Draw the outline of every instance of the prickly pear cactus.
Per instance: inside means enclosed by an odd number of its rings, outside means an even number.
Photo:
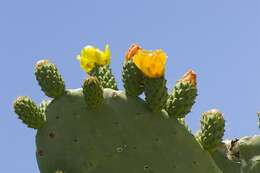
[[[195,72],[189,71],[177,83],[172,93],[168,93],[164,76],[167,55],[162,50],[148,51],[135,44],[130,47],[125,57],[122,75],[125,90],[117,90],[115,79],[109,66],[110,58],[110,51],[107,45],[103,51],[91,46],[85,46],[76,59],[80,60],[80,65],[89,76],[82,82],[82,87],[77,89],[66,89],[65,84],[55,65],[45,59],[36,63],[35,74],[41,89],[53,100],[45,101],[38,105],[28,97],[23,96],[17,98],[14,103],[14,110],[26,125],[37,130],[36,141],[37,150],[36,155],[39,168],[41,173],[114,173],[118,172],[127,173],[189,173],[213,173],[244,172],[253,173],[259,171],[259,144],[260,139],[254,137],[252,142],[244,140],[230,144],[221,142],[224,131],[224,120],[222,114],[213,109],[202,115],[202,127],[196,135],[192,134],[185,123],[185,115],[189,113],[197,95],[196,78]],[[143,93],[145,96],[145,100],[138,96]]]

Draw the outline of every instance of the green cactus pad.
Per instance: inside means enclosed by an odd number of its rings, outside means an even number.
[[[53,64],[51,63],[47,60],[41,60],[37,62],[35,68],[35,75],[38,82],[41,87],[42,91],[48,96],[53,98],[57,98],[65,94],[65,85],[63,80],[61,76],[58,71],[57,67]]]
[[[242,169],[242,173],[259,173],[260,167],[260,155],[258,155],[256,156],[251,159],[246,163],[245,162]]]
[[[201,128],[199,132],[198,133],[197,138],[199,142],[203,147],[206,151],[207,150],[211,152],[214,151],[217,147],[217,146],[221,144],[222,139],[224,135],[224,133],[225,121],[222,115],[222,113],[215,109],[213,109],[211,110],[202,114],[201,123]]]
[[[218,166],[222,171],[224,173],[239,173],[241,169],[241,165],[240,161],[235,161],[230,159],[232,158],[229,158],[228,153],[230,149],[231,144],[229,143],[233,143],[230,141],[224,141],[226,142],[222,142],[222,144],[218,145],[217,149],[213,152],[211,154],[212,157],[215,161]]]
[[[249,137],[245,137],[241,138],[238,142],[239,146],[240,159],[246,160],[247,161],[253,157],[257,155],[260,155],[260,136],[253,136]]]
[[[99,107],[103,102],[103,89],[100,83],[96,77],[89,77],[89,78],[85,80],[82,89],[83,87],[83,92],[86,103],[88,108],[93,109],[95,109]]]
[[[36,129],[42,128],[46,121],[45,113],[45,109],[42,107],[38,108],[36,104],[28,97],[24,96],[21,96],[16,99],[13,106],[16,113],[19,117],[28,127]]]
[[[68,93],[57,100],[54,100],[49,104],[46,112],[48,120],[44,127],[38,130],[36,137],[37,151],[37,159],[41,173],[52,173],[59,169],[66,172],[81,173],[143,173],[147,172],[154,173],[178,173],[182,172],[203,173],[221,173],[208,153],[203,151],[192,135],[181,125],[174,118],[170,119],[165,111],[155,113],[150,111],[143,100],[137,97],[128,97],[121,91],[117,91],[110,89],[104,89],[104,104],[100,109],[94,110],[87,109],[82,89],[69,90]]]
[[[192,132],[193,131],[189,128],[187,123],[186,123],[184,118],[177,118],[178,122],[186,128],[186,130],[190,132],[191,134]]]
[[[195,102],[195,101],[197,94],[197,88],[192,85],[193,84],[181,82],[177,82],[177,83],[169,96],[166,103],[165,108],[169,115],[177,118],[183,118],[190,112],[192,107]]]
[[[98,66],[98,65],[93,68],[93,69],[90,73],[91,76],[95,76],[100,81],[103,88],[110,88],[116,90],[118,89],[117,86],[114,75],[113,75],[111,70],[109,66],[108,65],[102,66]]]
[[[166,85],[166,79],[165,81],[164,77],[158,78],[147,78],[146,76],[144,84],[145,90],[144,89],[146,103],[147,103],[149,108],[154,111],[161,111],[164,106],[168,96]]]
[[[217,151],[212,154],[213,157],[218,166],[222,169],[223,173],[235,173],[239,172],[244,173],[258,173],[260,169],[259,165],[260,157],[260,136],[250,136],[252,137],[247,136],[249,137],[244,137],[226,142],[226,151],[221,150],[221,152],[219,148],[223,148],[222,145],[218,146],[218,147]]]
[[[144,77],[142,73],[136,66],[131,59],[127,61],[126,60],[123,66],[122,76],[122,80],[124,84],[125,91],[127,96],[139,96],[144,90]]]

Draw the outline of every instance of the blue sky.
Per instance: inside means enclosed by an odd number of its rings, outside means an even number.
[[[0,133],[1,137],[0,158],[0,171],[8,173],[39,173],[35,156],[35,143],[34,138],[36,131],[27,128],[17,118],[12,109],[12,101],[19,95],[29,95],[38,103],[45,98],[38,85],[33,74],[33,67],[36,61],[43,58],[48,58],[57,65],[65,80],[68,88],[75,88],[80,87],[85,75],[75,58],[83,46],[90,44],[102,48],[109,42],[112,53],[112,69],[122,90],[122,83],[120,79],[124,53],[132,42],[137,42],[147,49],[163,48],[168,54],[168,58],[166,76],[168,80],[168,86],[169,90],[189,67],[197,71],[199,95],[192,112],[188,117],[187,122],[194,132],[199,128],[199,121],[201,113],[212,108],[219,108],[224,114],[227,124],[225,137],[230,138],[248,135],[258,134],[256,111],[260,111],[260,46],[260,1],[224,0],[213,1],[199,0],[195,1],[177,0],[156,1],[152,0],[141,0],[121,1],[117,0],[103,1],[97,0],[93,1],[83,0],[66,1],[52,0],[39,1],[27,0],[22,1],[2,0],[0,4],[0,52],[1,62],[0,75],[1,79],[0,100]]]

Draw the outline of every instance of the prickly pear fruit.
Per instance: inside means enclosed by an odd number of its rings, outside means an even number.
[[[126,94],[126,95],[131,96],[137,96],[141,94],[144,90],[144,77],[142,73],[136,66],[133,62],[132,60],[128,60],[124,62],[122,76],[122,81],[123,81]]]
[[[166,79],[165,81],[164,77],[156,78],[150,78],[146,77],[144,81],[144,87],[145,99],[147,103],[149,108],[154,111],[161,111],[163,108],[167,99],[168,95],[166,85]]]

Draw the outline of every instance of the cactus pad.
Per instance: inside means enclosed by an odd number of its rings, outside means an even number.
[[[202,150],[190,133],[174,119],[168,119],[167,112],[159,113],[152,113],[145,105],[144,101],[138,98],[127,98],[123,92],[107,89],[104,90],[104,105],[97,110],[90,110],[86,108],[83,94],[81,89],[76,90],[71,90],[64,96],[50,103],[47,109],[47,115],[48,121],[42,129],[38,130],[36,139],[37,147],[37,159],[42,173],[54,172],[58,168],[67,172],[73,172],[77,173],[84,172],[102,173],[109,172],[139,173],[144,172],[162,172],[166,173],[181,172],[191,172],[195,173],[208,172],[215,173],[219,172],[217,167],[207,153]]]
[[[176,84],[171,94],[167,93],[166,80],[164,76],[167,54],[161,49],[153,51],[142,49],[139,45],[135,44],[130,47],[125,57],[122,76],[125,90],[117,90],[117,84],[109,66],[110,58],[110,50],[107,44],[104,51],[92,46],[85,46],[77,58],[80,62],[81,68],[89,75],[80,89],[66,89],[64,82],[55,65],[46,60],[38,61],[35,68],[36,79],[46,95],[54,99],[48,101],[44,101],[38,106],[28,97],[23,96],[16,99],[13,106],[20,119],[29,127],[37,129],[36,140],[36,155],[39,168],[41,173],[183,173],[256,173],[260,172],[260,136],[255,136],[232,140],[228,142],[222,140],[225,122],[222,113],[215,109],[203,113],[201,120],[201,130],[194,136],[185,121],[185,117],[190,111],[197,95],[196,75],[191,69]],[[143,91],[145,99],[138,97]]]

